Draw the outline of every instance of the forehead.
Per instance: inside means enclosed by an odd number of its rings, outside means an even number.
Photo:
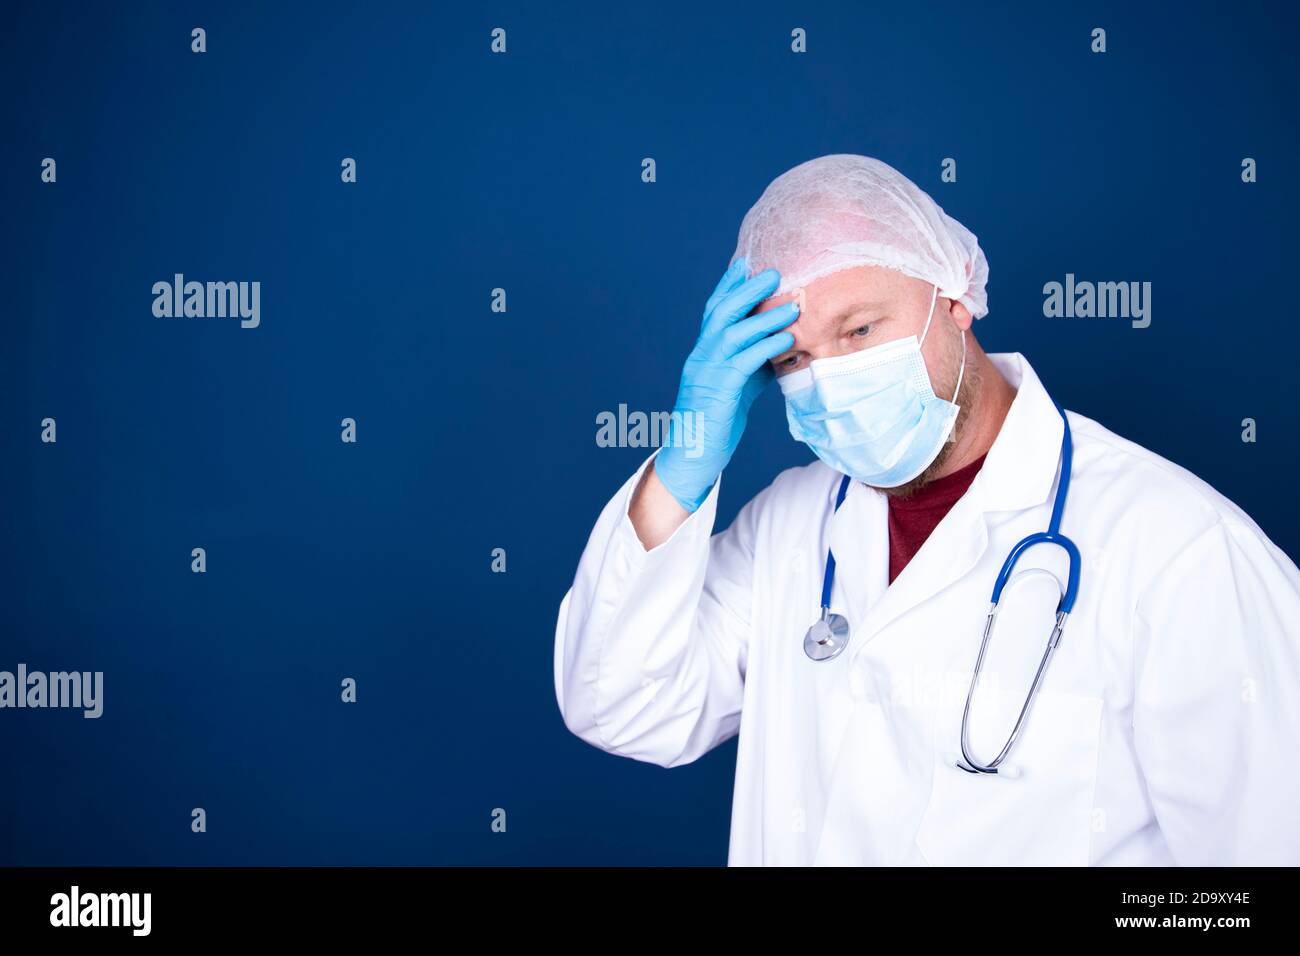
[[[860,266],[838,271],[814,280],[801,290],[793,290],[765,300],[755,310],[761,313],[800,297],[801,317],[806,316],[808,320],[827,320],[847,309],[863,305],[876,305],[894,307],[905,304],[920,294],[929,295],[930,285],[892,269],[875,266]]]

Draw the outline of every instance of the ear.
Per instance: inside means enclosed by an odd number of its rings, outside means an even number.
[[[950,300],[950,315],[957,328],[963,331],[969,330],[973,324],[974,318],[972,314],[960,300]]]

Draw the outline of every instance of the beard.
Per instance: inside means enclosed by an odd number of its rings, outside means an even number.
[[[981,377],[978,367],[968,362],[961,378],[961,383],[953,402],[959,406],[957,418],[949,436],[932,462],[918,476],[899,486],[878,489],[890,497],[907,498],[926,486],[938,476],[948,462],[980,393]],[[946,384],[943,394],[952,394],[958,376],[955,370]]]

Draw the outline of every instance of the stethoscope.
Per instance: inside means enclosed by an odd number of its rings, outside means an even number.
[[[1070,427],[1063,410],[1057,405],[1064,427],[1061,449],[1060,477],[1047,530],[1026,536],[1011,549],[996,579],[980,647],[964,708],[961,727],[961,759],[956,766],[970,773],[997,773],[1020,733],[1042,681],[1049,661],[1058,644],[1077,595],[1080,569],[1080,554],[1074,542],[1059,530],[1069,486],[1072,463],[1072,441]],[[971,756],[968,738],[968,724],[971,706],[995,623],[1000,598],[1020,557],[1030,548],[1040,544],[1054,544],[1065,550],[1069,559],[1068,579],[1059,601],[1053,628],[1031,686],[1008,740],[993,760],[984,765]],[[821,599],[821,617],[809,629],[804,640],[804,651],[814,661],[830,660],[840,656],[850,639],[850,624],[844,616],[830,612],[830,605],[836,564],[833,552],[828,549]],[[837,513],[845,498],[851,479],[845,474],[839,486],[834,508]]]

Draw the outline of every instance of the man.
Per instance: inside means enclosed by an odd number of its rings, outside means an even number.
[[[744,218],[733,264],[706,305],[702,333],[683,370],[673,428],[697,428],[689,445],[678,433],[628,480],[601,513],[559,613],[555,651],[556,693],[567,727],[597,748],[669,767],[688,763],[739,732],[730,864],[1131,864],[1300,864],[1300,706],[1300,571],[1244,513],[1190,473],[1073,412],[1062,412],[1023,355],[983,353],[971,327],[986,311],[987,264],[974,236],[896,170],[866,157],[839,155],[810,160],[777,178]],[[790,429],[820,460],[785,472],[743,508],[729,529],[713,535],[719,478],[741,436],[752,400],[774,376],[785,394]],[[1000,596],[994,630],[985,639],[991,592],[1012,549],[1033,534]]]

